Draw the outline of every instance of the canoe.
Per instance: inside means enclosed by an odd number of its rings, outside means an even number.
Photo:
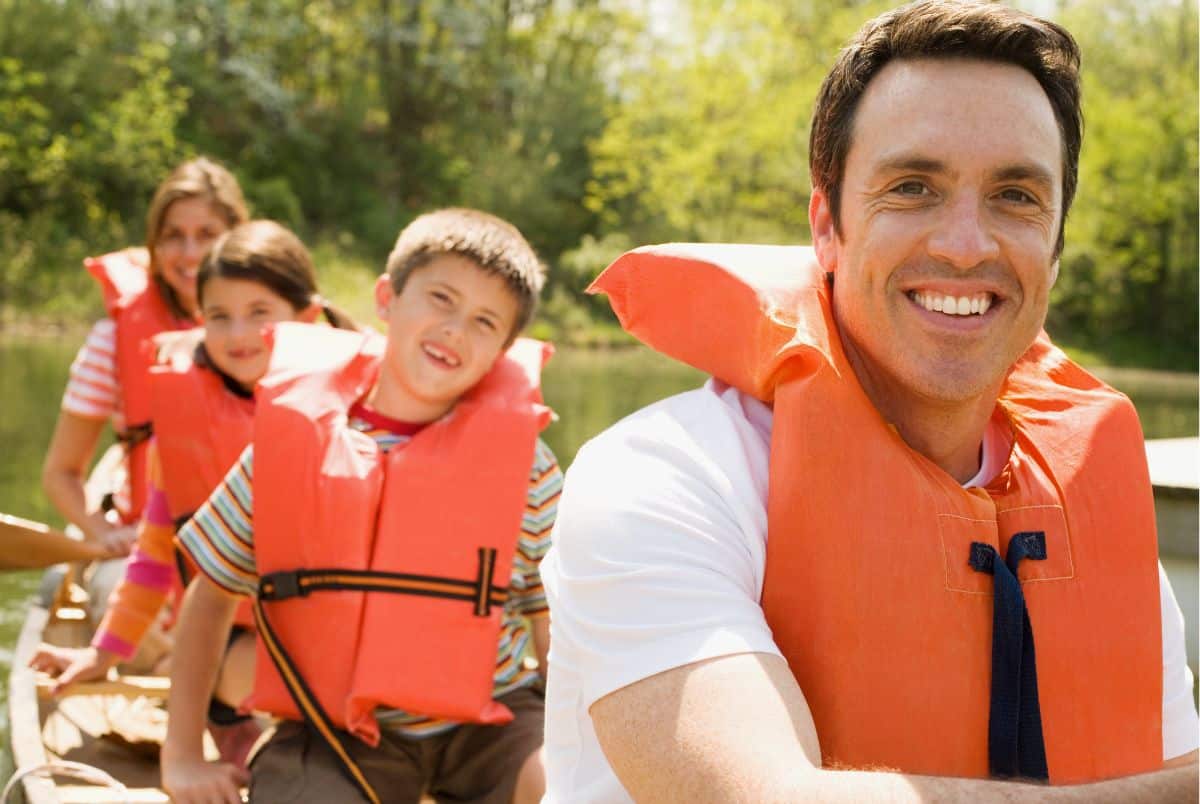
[[[29,668],[29,662],[41,643],[80,648],[89,644],[94,627],[89,610],[82,565],[59,564],[46,571],[37,598],[31,603],[13,654],[8,693],[10,743],[16,772],[8,781],[9,789],[19,789],[28,804],[95,804],[101,802],[168,802],[160,787],[158,753],[165,735],[167,678],[159,676],[117,676],[110,680],[76,684],[57,700],[48,694],[50,678]],[[90,505],[95,506],[104,492],[120,483],[123,464],[120,446],[114,445],[98,461],[85,486]],[[206,756],[217,758],[216,747],[206,737]],[[0,804],[11,800],[0,796]]]
[[[159,788],[158,753],[165,735],[167,678],[151,676],[126,676],[111,680],[77,684],[57,700],[48,695],[49,678],[29,668],[29,661],[42,642],[66,646],[83,646],[89,643],[92,627],[88,620],[85,595],[63,565],[47,571],[39,597],[30,607],[15,649],[9,684],[9,724],[13,757],[17,772],[10,783],[20,787],[27,804],[78,804],[104,802],[168,802],[167,796]],[[208,744],[205,752],[215,759],[216,747]]]

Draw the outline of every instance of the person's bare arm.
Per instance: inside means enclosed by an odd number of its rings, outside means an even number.
[[[548,669],[548,655],[550,643],[550,617],[539,617],[530,620],[534,651],[538,664],[538,670],[544,680]]]
[[[215,685],[225,645],[228,639],[238,600],[200,574],[188,585],[175,631],[175,646],[171,664],[171,687],[168,703],[168,729],[161,756],[162,785],[177,804],[196,802],[223,802],[241,804],[239,787],[248,781],[245,772],[225,762],[208,763],[203,756],[203,735],[205,730],[207,705]]]
[[[1195,801],[1198,779],[1195,757],[1183,767],[1077,787],[1056,787],[987,780],[918,776],[885,771],[846,771],[822,769],[818,737],[808,706],[783,658],[767,654],[752,653],[727,656],[683,666],[641,680],[597,700],[589,710],[599,742],[616,775],[635,800],[650,802],[936,802],[947,801],[1142,802]]]
[[[115,554],[127,553],[134,534],[132,528],[115,525],[106,519],[102,510],[89,511],[85,491],[85,475],[105,426],[105,420],[88,418],[63,410],[59,414],[53,434],[44,459],[42,473],[42,486],[49,500],[67,521],[79,527],[89,541],[107,544]]]

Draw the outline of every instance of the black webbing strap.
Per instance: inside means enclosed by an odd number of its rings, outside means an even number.
[[[345,569],[311,569],[268,573],[261,577],[253,605],[260,637],[288,690],[308,725],[318,733],[342,763],[343,770],[372,804],[379,804],[380,799],[351,755],[347,742],[350,738],[336,727],[302,676],[270,624],[263,602],[280,601],[324,591],[363,591],[438,597],[472,603],[476,616],[489,616],[492,605],[503,605],[508,590],[492,583],[496,557],[496,549],[480,547],[478,551],[479,565],[474,581],[463,581],[445,577]]]
[[[268,602],[306,596],[317,591],[349,591],[382,592],[436,597],[473,603],[476,616],[489,617],[492,605],[502,605],[507,597],[507,589],[492,583],[496,556],[494,548],[479,548],[479,566],[475,580],[469,581],[446,577],[375,571],[326,568],[274,572],[261,576],[257,595]]]
[[[347,742],[350,738],[343,732],[337,729],[283,647],[270,623],[264,608],[262,598],[255,596],[252,601],[259,636],[304,719],[310,727],[317,732],[339,759],[346,774],[359,789],[371,804],[381,804],[381,800],[350,753]]]
[[[116,440],[120,443],[129,451],[139,444],[149,439],[153,434],[153,426],[152,421],[133,425],[129,425],[115,434]]]
[[[985,543],[973,542],[970,551],[970,565],[974,570],[994,575],[994,600],[991,691],[989,723],[989,769],[992,776],[1048,780],[1048,774],[1038,695],[1034,639],[1028,611],[1017,575],[1021,559],[1043,560],[1047,557],[1044,531],[1016,533],[1010,541],[1005,562],[1000,561],[996,549]]]

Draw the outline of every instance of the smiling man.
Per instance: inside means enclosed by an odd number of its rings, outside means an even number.
[[[550,801],[832,801],[979,800],[1130,801],[1196,800],[1197,724],[1179,609],[1157,561],[1153,509],[1139,426],[1129,401],[1070,362],[1040,334],[1063,243],[1063,224],[1074,194],[1081,135],[1077,46],[1060,26],[999,5],[940,1],[911,4],[868,22],[839,57],[816,101],[810,147],[812,248],[675,246],[631,252],[598,280],[627,329],[652,346],[715,375],[705,387],[655,404],[618,424],[582,449],[568,476],[552,549],[542,568],[553,620],[546,745]]]

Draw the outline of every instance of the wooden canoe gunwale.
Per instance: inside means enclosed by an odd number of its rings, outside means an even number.
[[[50,617],[49,610],[35,602],[30,606],[18,639],[9,678],[8,700],[10,739],[15,769],[45,764],[48,760],[43,742],[37,690],[37,674],[28,664],[41,642],[43,634]],[[30,774],[22,780],[21,788],[26,804],[60,804],[61,800],[53,779]]]

